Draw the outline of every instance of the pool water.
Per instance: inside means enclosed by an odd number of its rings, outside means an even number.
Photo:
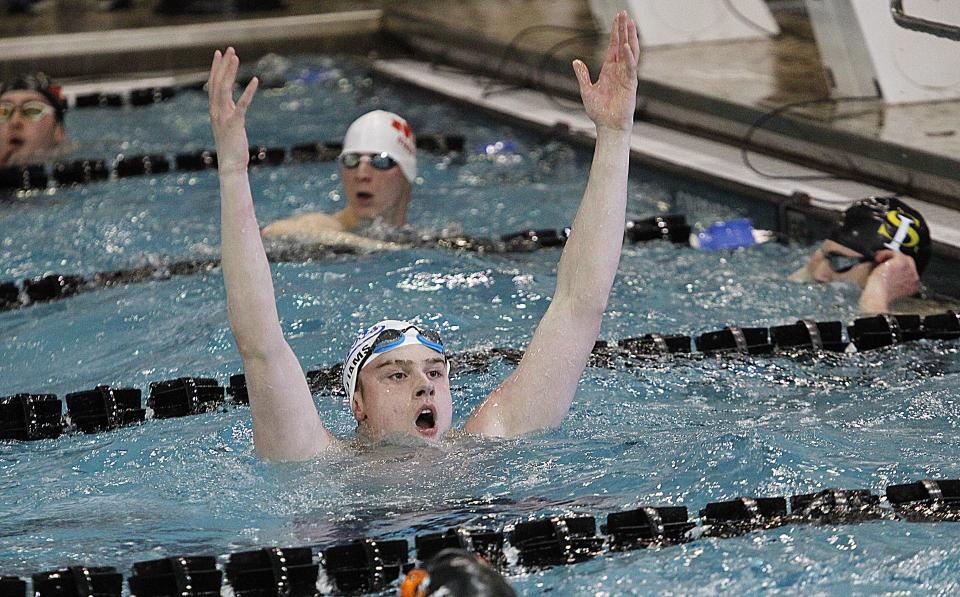
[[[855,355],[746,358],[675,357],[623,369],[587,368],[569,416],[561,429],[513,440],[467,438],[435,446],[387,445],[361,453],[329,453],[307,464],[264,464],[254,457],[249,410],[239,408],[112,431],[29,443],[0,443],[0,574],[24,576],[66,565],[113,565],[127,575],[131,562],[173,555],[220,554],[261,546],[328,545],[362,537],[405,538],[466,523],[494,527],[546,514],[583,512],[598,516],[639,505],[686,504],[693,515],[709,502],[745,496],[782,496],[834,487],[866,488],[882,495],[886,485],[926,478],[958,478],[960,361],[956,343],[923,342]],[[251,142],[288,147],[306,141],[341,138],[351,119],[374,107],[404,113],[418,133],[461,133],[467,137],[467,154],[457,159],[420,152],[420,175],[409,219],[421,231],[459,230],[483,238],[529,228],[559,228],[571,222],[584,185],[590,154],[580,148],[509,126],[436,98],[371,78],[363,64],[348,58],[294,58],[288,75],[305,81],[260,93],[248,117]],[[510,582],[523,594],[593,595],[648,594],[949,594],[960,589],[960,555],[954,525],[888,521],[841,526],[790,526],[725,540],[703,539],[678,547],[613,554],[573,566],[511,573]],[[495,347],[524,348],[554,289],[559,250],[493,256],[420,248],[273,266],[283,330],[306,370],[339,362],[359,328],[386,317],[410,318],[439,329],[453,352]],[[225,379],[242,368],[227,322],[222,280],[219,271],[104,290],[0,314],[0,395],[44,391],[62,395],[102,384],[146,388],[148,382],[190,375]],[[216,173],[201,172],[109,181],[0,202],[0,281],[57,272],[87,274],[160,260],[215,255],[220,242]],[[767,244],[736,252],[706,252],[661,243],[626,246],[600,337],[611,340],[652,332],[696,334],[724,327],[791,323],[800,317],[849,321],[857,315],[855,289],[786,283],[784,277],[803,263],[808,247]],[[188,91],[166,103],[142,108],[77,110],[67,115],[76,157],[212,148],[204,95]],[[769,226],[745,199],[641,169],[631,171],[629,212],[638,217],[677,211],[698,225],[746,214]],[[309,210],[332,210],[341,205],[335,163],[256,168],[250,174],[261,222]],[[484,371],[452,371],[456,424],[510,371],[509,363],[494,359]],[[323,421],[338,436],[351,436],[355,424],[342,396],[315,396]],[[499,140],[509,148],[489,155],[482,149]]]

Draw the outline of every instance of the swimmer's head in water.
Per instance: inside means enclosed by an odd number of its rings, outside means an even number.
[[[43,100],[54,109],[53,114],[57,122],[63,124],[65,105],[61,96],[61,91],[59,87],[52,84],[49,78],[42,72],[22,75],[9,82],[0,82],[0,97],[12,91],[29,91],[34,92],[42,96]]]
[[[478,555],[458,548],[448,548],[441,551],[431,558],[422,569],[418,568],[409,572],[400,587],[400,597],[458,596],[495,597],[515,597],[516,593],[503,577]]]
[[[0,86],[0,165],[13,164],[25,164],[45,158],[46,154],[62,143],[65,137],[65,133],[62,121],[64,106],[59,96],[59,89],[50,85],[49,80],[41,74],[28,76],[24,76]]]
[[[417,175],[416,152],[416,141],[412,129],[405,119],[393,113],[381,110],[376,110],[367,113],[355,120],[350,126],[345,135],[341,157],[354,154],[367,155],[378,155],[384,153],[397,163],[408,182],[412,182]]]
[[[401,320],[383,320],[368,328],[356,338],[344,361],[341,381],[348,396],[353,396],[361,370],[372,363],[379,356],[394,349],[413,344],[421,344],[445,357],[442,341],[436,332],[422,328],[410,322]]]
[[[349,351],[343,365],[342,383],[351,399],[351,405],[358,422],[367,433],[376,437],[395,432],[431,437],[442,434],[451,427],[452,407],[448,381],[449,366],[441,339],[437,333],[406,321],[384,320],[367,329],[358,337]]]
[[[895,197],[872,197],[857,202],[845,211],[842,222],[829,234],[828,239],[859,253],[868,261],[874,261],[876,253],[883,250],[893,250],[911,257],[915,260],[917,272],[922,273],[931,256],[931,242],[929,230],[923,217],[915,210]]]

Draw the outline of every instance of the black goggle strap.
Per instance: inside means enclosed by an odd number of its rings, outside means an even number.
[[[871,258],[865,256],[861,257],[855,257],[833,252],[829,252],[825,254],[831,269],[836,273],[843,273],[862,263],[872,262]]]

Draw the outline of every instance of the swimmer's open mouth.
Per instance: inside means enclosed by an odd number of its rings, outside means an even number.
[[[357,194],[357,198],[361,200],[366,201],[370,200],[373,198],[373,194],[368,192],[358,192]]]
[[[431,408],[425,407],[420,412],[416,420],[416,426],[422,431],[427,431],[435,429],[436,424],[435,421],[435,414]]]
[[[14,137],[8,140],[8,144],[12,146],[22,147],[26,142],[22,139]]]

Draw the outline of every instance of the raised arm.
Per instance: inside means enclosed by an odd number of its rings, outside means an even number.
[[[221,228],[222,264],[230,324],[243,361],[253,418],[255,446],[259,457],[270,460],[304,460],[312,457],[335,441],[323,426],[315,407],[301,365],[282,335],[277,312],[271,274],[257,224],[247,171],[249,155],[244,116],[256,92],[258,81],[254,78],[234,104],[233,93],[239,60],[232,47],[223,54],[215,52],[208,82],[210,118],[217,150],[221,198]]]
[[[598,335],[601,321],[618,266],[624,227],[631,132],[636,99],[639,44],[635,23],[622,11],[614,21],[609,44],[597,83],[592,85],[586,64],[579,60],[573,62],[585,110],[597,127],[596,147],[586,189],[559,264],[555,294],[516,370],[489,395],[471,416],[465,427],[467,432],[496,436],[514,436],[560,425],[568,412],[580,378]]]

